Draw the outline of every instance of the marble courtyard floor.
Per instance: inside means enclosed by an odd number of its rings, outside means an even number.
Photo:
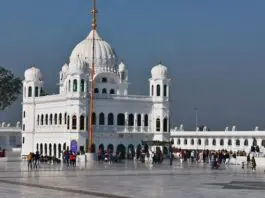
[[[232,166],[228,168],[220,170],[211,170],[208,165],[204,166],[195,164],[191,165],[186,164],[182,165],[175,163],[171,168],[166,161],[163,165],[156,165],[152,166],[133,162],[126,162],[122,164],[94,164],[79,166],[75,168],[58,165],[53,165],[43,164],[39,170],[28,171],[26,162],[0,162],[0,197],[20,198],[55,197],[77,197],[79,198],[86,197],[97,198],[95,197],[116,198],[145,198],[149,197],[178,198],[217,198],[230,197],[234,198],[257,197],[264,197],[265,189],[265,175],[263,169],[258,169],[255,173],[249,170],[243,169],[239,166]]]

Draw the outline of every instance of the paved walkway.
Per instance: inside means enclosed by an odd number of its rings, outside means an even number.
[[[75,168],[58,165],[53,165],[43,164],[39,170],[28,171],[26,162],[0,162],[0,197],[9,197],[16,198],[23,197],[28,198],[57,197],[89,197],[93,198],[97,197],[114,198],[139,198],[155,197],[172,198],[176,197],[181,198],[216,198],[231,197],[235,198],[264,197],[265,189],[265,177],[264,170],[258,169],[255,173],[249,170],[243,169],[239,166],[233,166],[219,170],[212,170],[206,165],[189,164],[181,165],[175,163],[171,168],[166,161],[163,165],[148,165],[132,162],[128,162],[121,164],[111,164],[98,163],[87,165],[81,165]]]

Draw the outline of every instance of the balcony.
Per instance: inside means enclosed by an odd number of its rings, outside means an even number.
[[[94,131],[97,132],[101,133],[104,132],[109,132],[126,133],[149,133],[148,127],[142,127],[126,126],[101,126],[97,125],[99,126],[94,126]]]

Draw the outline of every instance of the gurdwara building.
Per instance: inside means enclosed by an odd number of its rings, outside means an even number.
[[[117,57],[112,47],[95,32],[93,36],[93,29],[85,39],[76,45],[71,54],[68,62],[64,64],[59,72],[59,94],[47,95],[43,94],[44,80],[49,80],[49,75],[44,78],[40,70],[35,66],[28,68],[24,74],[23,88],[22,137],[22,155],[26,155],[30,152],[40,151],[44,155],[60,157],[60,152],[67,149],[80,150],[86,150],[88,143],[89,113],[91,77],[93,42],[94,37],[94,61],[95,69],[94,80],[95,84],[94,93],[94,112],[92,117],[94,133],[94,148],[96,153],[100,147],[105,150],[108,148],[114,151],[121,150],[126,151],[130,148],[135,148],[143,143],[141,141],[158,141],[163,142],[170,141],[169,125],[170,115],[169,97],[170,91],[170,81],[167,67],[161,64],[154,66],[151,70],[151,75],[149,79],[149,87],[146,87],[148,95],[133,95],[129,92],[128,69],[122,60],[119,64]]]

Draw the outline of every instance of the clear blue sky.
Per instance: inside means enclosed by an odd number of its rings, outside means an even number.
[[[100,35],[114,47],[119,57],[124,59],[129,69],[129,79],[132,84],[129,91],[133,94],[148,94],[148,81],[151,67],[161,60],[169,68],[172,81],[171,93],[172,103],[172,125],[184,124],[184,128],[195,128],[195,107],[199,109],[199,124],[205,124],[212,129],[224,129],[226,125],[230,126],[234,124],[240,129],[253,129],[256,125],[265,128],[265,55],[265,23],[264,0],[239,0],[235,1],[227,0],[218,1],[206,0],[195,1],[183,0],[169,0],[165,1],[157,0],[110,0],[112,1],[98,0],[98,27]],[[12,70],[17,76],[22,76],[25,69],[33,63],[39,67],[44,75],[46,89],[51,92],[57,92],[58,73],[60,68],[69,56],[74,46],[87,35],[90,30],[90,18],[91,0],[47,0],[43,1],[29,0],[1,0],[0,5],[0,65]],[[0,120],[13,121],[20,119],[21,115],[19,101],[5,112],[0,114]]]

